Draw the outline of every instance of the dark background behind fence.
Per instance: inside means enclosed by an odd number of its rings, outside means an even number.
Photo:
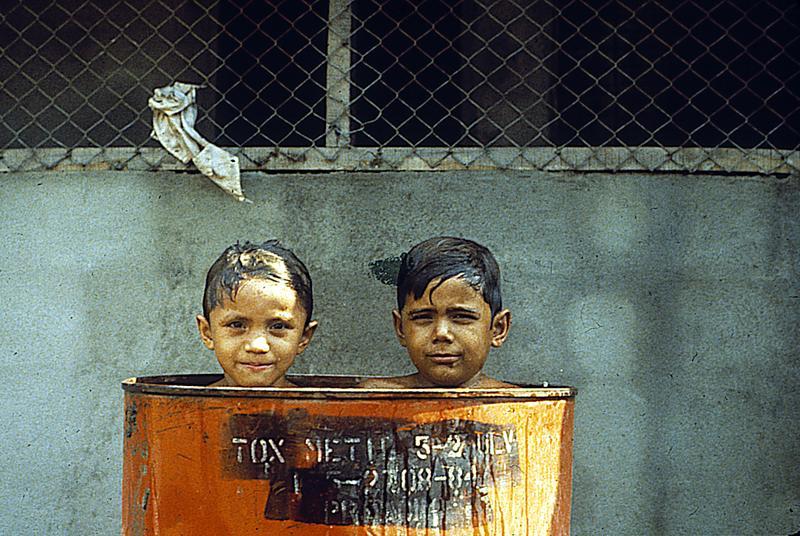
[[[200,84],[198,130],[216,144],[236,148],[305,148],[335,146],[341,150],[399,148],[486,149],[491,164],[498,168],[547,167],[525,158],[524,148],[591,148],[597,153],[624,147],[623,158],[637,160],[636,148],[660,148],[676,169],[700,168],[695,159],[675,158],[683,149],[702,148],[723,171],[796,172],[800,133],[800,5],[793,0],[703,2],[573,1],[333,1],[297,2],[68,2],[39,1],[5,2],[0,17],[0,72],[6,73],[0,96],[0,145],[3,149],[101,147],[159,147],[150,137],[150,113],[146,102],[154,89],[178,81]],[[339,69],[350,91],[343,97],[332,96],[329,85]],[[347,47],[346,61],[329,60],[331,42]],[[659,169],[662,161],[638,161],[644,168]],[[335,124],[326,114],[334,103],[339,110]],[[754,165],[738,169],[730,154]],[[577,158],[572,167],[582,170],[586,161]],[[728,148],[724,162],[713,153]],[[487,151],[505,147],[505,154]]]

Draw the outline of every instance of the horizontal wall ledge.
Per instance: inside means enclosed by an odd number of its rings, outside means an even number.
[[[718,172],[754,174],[792,174],[800,171],[800,151],[788,149],[686,148],[678,147],[541,147],[455,148],[405,147],[372,148],[368,147],[293,147],[283,148],[258,147],[224,147],[239,157],[241,171],[435,171],[458,170],[534,170],[555,171]],[[193,164],[183,164],[159,147],[122,147],[94,148],[66,148],[0,149],[0,172],[66,170],[196,171]]]

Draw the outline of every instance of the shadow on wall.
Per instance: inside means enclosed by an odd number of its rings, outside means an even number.
[[[647,478],[653,456],[652,450],[665,442],[658,422],[659,392],[640,382],[641,378],[654,378],[645,342],[653,329],[648,320],[650,278],[658,277],[659,264],[653,262],[651,251],[667,245],[652,242],[654,222],[644,207],[648,193],[637,183],[618,181],[596,181],[583,177],[575,179],[585,186],[576,196],[576,207],[569,243],[578,244],[573,273],[568,277],[574,282],[572,298],[564,309],[565,344],[573,353],[576,377],[583,378],[577,407],[574,528],[577,534],[599,529],[604,532],[621,533],[628,527],[635,527],[643,533],[658,533],[663,487]]]
[[[792,221],[791,207],[797,205],[796,189],[789,201],[776,179],[730,180],[702,176],[690,185],[678,179],[649,178],[640,182],[612,178],[594,186],[600,189],[574,229],[573,241],[582,244],[581,259],[574,277],[585,285],[565,311],[578,376],[584,379],[577,407],[574,529],[582,535],[598,528],[614,533],[636,527],[644,533],[700,533],[712,526],[722,532],[754,533],[777,530],[776,518],[790,524],[791,485],[798,475],[773,480],[774,467],[792,468],[791,452],[797,452],[800,442],[781,431],[798,425],[790,410],[775,411],[788,396],[797,400],[796,375],[791,368],[798,344],[798,303],[785,298],[792,293],[792,269],[785,262],[797,253],[797,227],[787,233],[780,222]],[[748,512],[766,496],[775,497],[775,509],[741,520],[741,512]]]
[[[119,511],[119,494],[109,496],[109,491],[119,488],[121,451],[122,401],[120,382],[127,371],[138,370],[142,356],[151,355],[159,332],[158,315],[150,313],[159,309],[159,292],[154,292],[152,283],[134,279],[130,269],[129,260],[120,258],[113,261],[89,259],[81,283],[85,308],[82,333],[85,338],[86,353],[75,357],[73,381],[66,389],[76,393],[79,426],[74,432],[71,456],[75,456],[76,468],[61,485],[63,495],[70,498],[67,532],[89,534],[98,526],[106,525],[109,512]]]
[[[173,248],[175,233],[160,228],[154,215],[170,209],[170,196],[181,196],[175,185],[147,176],[147,185],[152,187],[134,210],[123,211],[121,220],[105,226],[98,224],[99,232],[84,238],[87,254],[80,267],[80,298],[83,308],[81,332],[86,353],[74,355],[72,382],[66,389],[75,393],[79,424],[75,431],[71,447],[77,469],[61,485],[63,496],[70,497],[67,533],[89,534],[108,523],[110,512],[119,512],[119,500],[123,411],[121,381],[127,377],[168,372],[213,371],[213,355],[202,354],[194,326],[194,316],[199,309],[191,295],[197,294],[196,282],[205,276],[194,273],[192,256],[181,253],[200,249],[195,241],[183,240],[181,248]],[[137,218],[125,220],[125,215],[136,214]]]

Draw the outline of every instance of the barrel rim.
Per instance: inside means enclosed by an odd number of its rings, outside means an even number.
[[[569,386],[545,386],[521,385],[517,387],[501,388],[409,388],[399,389],[344,387],[209,387],[208,383],[212,383],[222,376],[218,374],[192,374],[188,375],[167,375],[132,377],[122,381],[121,387],[125,392],[149,394],[179,396],[242,397],[246,398],[355,399],[463,399],[467,398],[488,399],[569,399],[576,397],[577,389]],[[333,383],[353,383],[371,376],[331,375],[310,375],[299,374],[286,376],[295,381],[311,378],[320,378],[329,379]],[[198,385],[199,380],[207,383]],[[192,384],[186,383],[192,380],[196,382]]]

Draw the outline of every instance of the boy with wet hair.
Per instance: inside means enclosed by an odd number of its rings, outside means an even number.
[[[471,240],[445,236],[428,239],[414,246],[402,259],[397,280],[397,307],[392,314],[396,335],[401,345],[405,347],[418,372],[410,375],[390,378],[374,378],[363,381],[360,386],[370,388],[465,387],[476,388],[514,387],[510,384],[490,378],[482,371],[490,349],[500,347],[507,338],[511,322],[510,310],[502,309],[499,267],[491,252],[483,246]]]
[[[212,265],[207,274],[203,299],[203,314],[196,317],[200,337],[206,347],[214,351],[224,373],[223,378],[211,386],[251,386],[293,387],[285,375],[295,358],[307,348],[318,323],[311,320],[313,307],[312,282],[306,267],[294,254],[274,239],[257,245],[247,242],[234,244],[227,248]]]

